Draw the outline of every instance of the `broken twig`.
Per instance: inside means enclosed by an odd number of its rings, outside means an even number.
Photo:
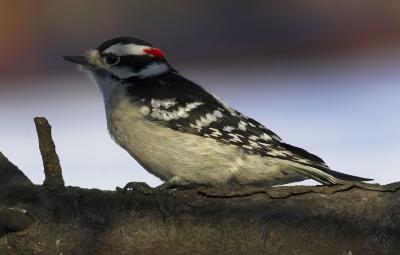
[[[59,158],[55,150],[55,145],[52,138],[51,133],[51,127],[48,122],[46,118],[42,117],[37,117],[33,119],[35,123],[39,141],[39,146],[43,161],[44,170],[45,174],[45,180],[43,184],[48,190],[53,191],[61,191],[65,188]]]

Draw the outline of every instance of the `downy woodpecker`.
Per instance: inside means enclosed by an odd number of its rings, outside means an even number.
[[[369,179],[353,176],[331,170],[322,159],[302,149],[286,143],[276,134],[253,119],[233,109],[220,99],[197,84],[183,76],[168,63],[163,52],[158,48],[142,40],[128,37],[121,37],[106,41],[98,47],[90,50],[82,56],[72,57],[64,57],[65,60],[78,64],[91,75],[100,88],[103,95],[109,132],[115,141],[143,166],[146,170],[163,180],[166,187],[176,187],[188,185],[200,185],[215,186],[226,185],[243,186],[247,185],[266,186],[285,184],[310,178],[324,184],[339,184],[348,181],[368,181]]]

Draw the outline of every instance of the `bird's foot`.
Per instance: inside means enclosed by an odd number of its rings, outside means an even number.
[[[116,188],[117,192],[120,192],[125,194],[130,193],[136,192],[147,195],[161,194],[162,195],[171,195],[173,191],[172,190],[173,188],[166,185],[164,185],[169,183],[167,182],[155,188],[150,187],[149,185],[144,182],[128,182],[123,188],[119,187]]]
[[[118,187],[115,189],[119,192],[124,193],[133,192],[137,192],[148,195],[149,194],[153,194],[155,193],[155,189],[149,186],[149,185],[144,182],[129,182],[122,188]]]
[[[136,192],[148,195],[151,194],[171,195],[174,190],[186,190],[198,188],[203,186],[194,183],[190,183],[181,179],[178,177],[174,177],[160,185],[155,188],[150,187],[149,185],[143,182],[130,182],[126,184],[123,188],[118,187],[116,188],[117,192],[125,193]]]
[[[186,190],[198,188],[203,186],[200,185],[191,183],[181,183],[177,184],[177,183],[166,182],[156,187],[157,190]]]
[[[200,187],[204,187],[204,185],[193,183],[188,182],[176,176],[174,177],[160,185],[155,188],[158,190],[170,190],[168,191],[177,190],[184,190],[195,189]]]

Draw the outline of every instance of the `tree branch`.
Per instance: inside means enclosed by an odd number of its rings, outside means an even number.
[[[67,186],[63,192],[52,192],[40,185],[19,185],[21,180],[0,190],[0,254],[64,254],[94,254],[98,255],[115,254],[251,254],[288,254],[381,255],[398,255],[400,250],[400,182],[382,186],[357,183],[333,186],[296,186],[274,187],[262,189],[247,188],[237,189],[197,189],[173,192],[169,194],[161,193],[157,190],[151,193],[105,191]],[[0,185],[9,163],[4,164],[4,157],[0,157]]]
[[[60,164],[59,158],[55,150],[55,145],[52,138],[51,133],[51,127],[45,117],[37,117],[33,119],[35,123],[39,141],[39,146],[42,157],[44,169],[45,176],[45,180],[43,184],[48,190],[53,191],[60,191],[64,190],[64,181],[62,176],[62,172]]]
[[[359,189],[367,191],[392,192],[396,192],[400,189],[400,185],[397,183],[387,185],[371,184],[356,182],[350,182],[342,185],[330,186],[293,186],[289,189],[285,186],[280,186],[267,189],[256,189],[252,188],[230,189],[226,190],[222,189],[211,189],[199,190],[199,194],[212,198],[229,198],[250,196],[258,194],[266,194],[269,198],[278,199],[283,199],[287,198],[291,196],[295,196],[307,194],[312,193],[316,193],[329,195],[334,193],[347,191],[351,189]]]
[[[22,210],[14,208],[1,208],[0,206],[0,237],[7,233],[20,231],[24,230],[34,223],[34,219],[30,216],[29,216],[25,210]]]
[[[21,170],[20,170],[14,165],[0,152],[0,193],[5,187],[9,186],[28,185],[33,185],[31,181],[25,176]]]

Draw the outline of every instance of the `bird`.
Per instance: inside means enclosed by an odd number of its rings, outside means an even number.
[[[266,187],[312,179],[324,185],[344,184],[348,182],[361,182],[372,180],[331,170],[321,158],[301,148],[286,143],[275,133],[252,118],[234,109],[218,97],[201,86],[187,78],[170,65],[161,49],[141,39],[130,37],[118,37],[106,41],[96,48],[90,49],[82,55],[74,56],[63,56],[65,60],[79,65],[81,69],[88,73],[101,90],[104,102],[108,131],[115,142],[124,149],[144,168],[164,182],[161,186],[167,189],[202,186],[220,187],[224,186],[235,187],[259,186]]]

